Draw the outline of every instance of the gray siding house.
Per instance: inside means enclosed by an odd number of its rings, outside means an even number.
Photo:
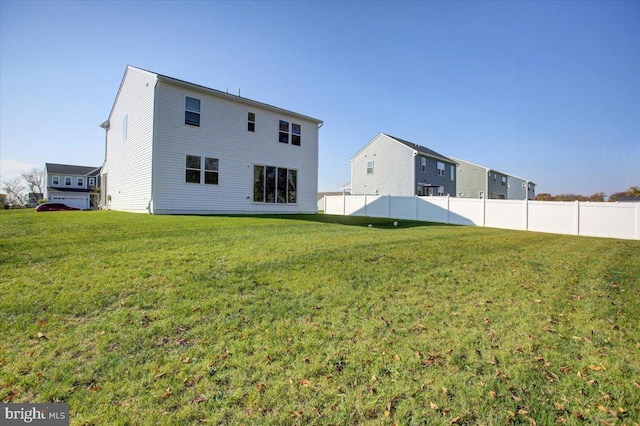
[[[528,197],[531,200],[535,198],[535,185],[534,183],[522,178],[456,158],[452,157],[458,164],[456,169],[457,175],[457,196],[460,198],[481,198],[498,199],[523,200]]]
[[[48,203],[62,203],[74,208],[85,209],[91,209],[96,208],[96,201],[92,195],[94,188],[100,187],[100,167],[45,163],[45,180],[46,184],[44,197]]]
[[[447,195],[456,196],[456,164],[453,160],[419,144],[414,143],[382,133],[380,133],[351,158],[351,194],[421,196],[442,196]]]

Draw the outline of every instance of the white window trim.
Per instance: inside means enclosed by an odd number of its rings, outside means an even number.
[[[374,174],[374,160],[368,160],[366,164],[366,169],[367,175],[372,174]],[[369,167],[369,163],[371,163],[371,167]]]
[[[425,157],[421,157],[421,172],[424,173],[427,171],[427,159]]]
[[[72,177],[70,176],[65,176],[64,185],[65,186],[72,186],[73,180],[72,182]],[[69,182],[69,184],[67,184],[67,179]]]
[[[60,185],[60,176],[52,176],[52,185]]]
[[[80,187],[84,187],[84,177],[76,177],[76,186]]]

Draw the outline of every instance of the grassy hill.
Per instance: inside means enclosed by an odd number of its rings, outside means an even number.
[[[555,235],[402,221],[397,228],[387,219],[317,216],[225,217],[155,216],[108,212],[35,213],[31,210],[0,212],[0,397],[5,402],[69,402],[73,424],[364,424],[468,424],[637,423],[640,416],[640,242]]]

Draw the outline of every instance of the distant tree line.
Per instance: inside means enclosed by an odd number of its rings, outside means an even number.
[[[588,196],[579,194],[571,194],[573,193],[553,195],[549,193],[539,193],[534,199],[538,201],[582,201],[603,202],[607,201],[610,202],[614,202],[618,200],[618,197],[625,196],[629,196],[640,197],[640,185],[638,186],[631,186],[627,191],[617,192],[608,196],[603,192],[598,192]]]

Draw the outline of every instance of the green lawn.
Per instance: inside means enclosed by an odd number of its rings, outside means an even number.
[[[638,424],[640,412],[640,242],[399,221],[397,229],[389,219],[349,218],[323,215],[280,217],[219,217],[155,216],[108,212],[35,213],[31,211],[0,211],[0,397],[6,402],[69,402],[73,424],[364,424]]]

